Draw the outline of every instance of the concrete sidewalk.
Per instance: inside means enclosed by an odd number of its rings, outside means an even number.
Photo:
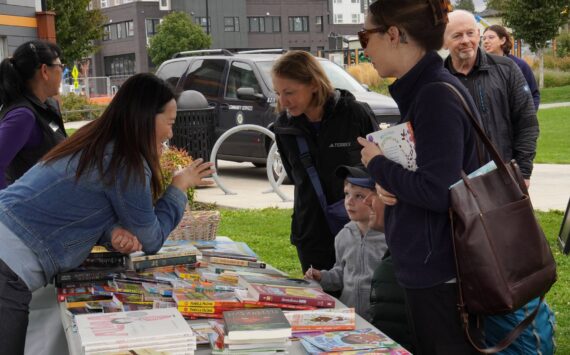
[[[274,192],[265,193],[271,189],[264,168],[255,168],[249,163],[238,163],[223,161],[218,161],[218,176],[226,188],[235,191],[236,195],[227,195],[217,186],[199,188],[196,193],[196,200],[201,202],[216,203],[219,207],[236,208],[264,208],[268,207],[283,208],[292,208],[292,201],[285,202]],[[530,193],[534,208],[545,212],[551,209],[565,210],[570,196],[570,165],[544,164],[535,164],[533,175],[531,179]],[[286,196],[293,198],[293,185],[281,185],[281,189]]]

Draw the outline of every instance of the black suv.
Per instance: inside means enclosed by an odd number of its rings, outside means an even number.
[[[202,93],[208,101],[209,105],[215,107],[217,118],[216,139],[227,130],[240,124],[253,124],[270,127],[276,119],[275,100],[270,72],[274,62],[281,54],[262,51],[255,51],[232,53],[226,50],[202,50],[177,53],[172,59],[164,62],[158,69],[156,75],[174,85],[178,93],[187,90],[195,90]],[[395,103],[391,98],[371,91],[364,87],[339,66],[326,59],[318,58],[334,87],[348,90],[360,101],[368,103],[374,112],[378,124],[388,125],[399,121],[399,112]],[[269,138],[257,132],[248,131],[237,133],[229,137],[220,148],[217,157],[221,159],[239,162],[251,162],[258,166],[263,166],[266,162],[267,155],[271,142]]]

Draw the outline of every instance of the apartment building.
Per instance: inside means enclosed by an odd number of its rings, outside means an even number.
[[[301,49],[314,52],[329,49],[329,37],[341,35],[354,35],[362,26],[363,14],[358,12],[362,5],[361,0],[356,3],[346,0],[342,3],[337,0],[92,0],[92,6],[100,8],[107,18],[104,28],[104,37],[99,43],[101,50],[93,56],[93,75],[114,77],[127,76],[139,72],[153,71],[154,66],[149,57],[147,49],[148,41],[156,32],[160,20],[171,11],[181,11],[190,15],[195,23],[200,25],[204,31],[212,36],[212,48],[224,48],[232,50],[242,50],[272,48]],[[354,17],[360,23],[333,23],[335,5],[346,5],[359,15]],[[339,6],[339,11],[346,11]]]
[[[30,40],[39,38],[54,41],[56,40],[55,36],[54,13],[44,11],[41,0],[0,0],[0,60],[10,55],[21,44]]]

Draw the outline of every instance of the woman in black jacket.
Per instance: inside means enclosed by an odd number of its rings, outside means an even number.
[[[274,126],[278,149],[287,174],[295,186],[294,197],[294,205],[291,228],[291,241],[296,247],[304,274],[311,266],[319,270],[332,268],[335,262],[334,238],[339,228],[330,226],[326,219],[318,197],[307,171],[308,166],[314,167],[327,204],[332,204],[343,199],[343,181],[335,175],[334,171],[338,165],[356,166],[360,160],[360,147],[355,139],[373,131],[373,123],[374,117],[369,107],[357,101],[351,93],[343,90],[335,90],[317,60],[309,53],[302,51],[289,51],[276,62],[272,71],[274,88],[278,99],[277,108],[281,113]],[[308,153],[301,155],[297,138],[302,138],[306,142]]]
[[[457,304],[456,270],[452,251],[450,221],[448,215],[449,203],[449,186],[460,179],[462,170],[469,174],[479,166],[476,154],[476,137],[468,116],[460,101],[445,83],[453,85],[464,97],[473,112],[477,112],[472,99],[462,84],[443,67],[443,61],[436,51],[442,47],[444,32],[448,21],[447,14],[450,8],[449,0],[378,0],[370,6],[364,29],[358,33],[361,44],[380,76],[398,78],[388,89],[400,109],[402,120],[410,123],[414,131],[417,169],[412,171],[385,157],[377,145],[362,138],[362,160],[379,186],[377,190],[385,205],[385,234],[393,260],[397,281],[404,289],[417,354],[473,354],[478,353],[468,342],[462,330]],[[475,341],[481,341],[481,334],[472,334]]]

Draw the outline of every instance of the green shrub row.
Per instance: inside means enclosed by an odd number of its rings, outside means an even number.
[[[62,96],[62,114],[64,122],[68,122],[84,120],[91,120],[99,117],[105,108],[105,106],[92,104],[89,101],[87,97],[72,93]]]

